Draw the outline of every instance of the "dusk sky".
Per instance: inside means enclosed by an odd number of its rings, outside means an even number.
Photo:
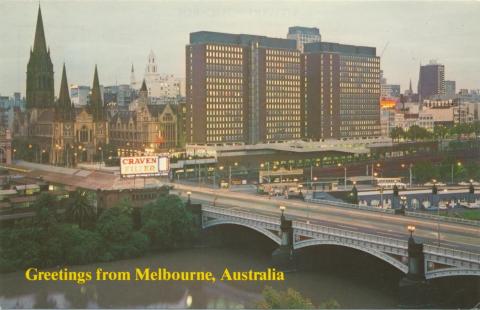
[[[299,25],[319,28],[324,41],[376,47],[379,57],[387,44],[381,60],[381,67],[389,83],[401,85],[403,93],[411,78],[415,92],[418,78],[419,65],[434,59],[446,66],[446,80],[457,80],[457,88],[480,88],[480,2],[385,2],[268,1],[53,1],[42,0],[41,4],[47,43],[50,48],[55,72],[55,91],[57,95],[62,63],[66,63],[69,84],[91,85],[93,77],[94,65],[98,65],[100,81],[102,85],[123,84],[129,83],[131,63],[135,66],[137,80],[142,78],[150,49],[157,55],[160,72],[174,74],[181,77],[185,77],[185,46],[188,42],[190,32],[204,30],[224,32],[253,34],[285,38],[289,26]],[[39,1],[12,1],[0,0],[0,95],[11,95],[15,90],[25,94],[26,67],[33,40]]]

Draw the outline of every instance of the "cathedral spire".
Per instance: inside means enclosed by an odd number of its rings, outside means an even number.
[[[41,8],[39,6],[38,11],[33,48],[30,49],[30,57],[27,66],[26,100],[26,105],[27,109],[36,108],[49,108],[54,106],[54,78],[53,65],[51,61],[50,54],[46,44]]]
[[[130,86],[132,89],[136,89],[136,80],[134,71],[134,67],[133,62],[131,68],[130,82]]]
[[[62,76],[61,80],[60,89],[57,105],[56,107],[57,111],[57,116],[62,120],[67,121],[71,121],[73,118],[73,108],[69,93],[65,64],[63,64]]]
[[[95,121],[99,121],[104,120],[105,115],[101,91],[99,82],[97,66],[95,65],[94,79],[93,82],[89,106],[90,104],[90,113],[92,113],[94,120]]]
[[[47,47],[46,44],[45,34],[43,24],[43,20],[41,11],[41,7],[39,5],[38,11],[36,27],[34,43],[33,48],[33,52],[42,53],[48,53]]]

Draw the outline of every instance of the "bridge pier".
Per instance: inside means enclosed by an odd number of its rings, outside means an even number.
[[[280,270],[285,271],[292,271],[296,269],[293,244],[293,226],[292,220],[286,220],[282,210],[280,230],[280,234],[281,242],[279,246],[272,254],[272,262],[274,267]]]
[[[416,243],[413,237],[413,229],[411,235],[408,241],[408,274],[399,281],[399,306],[402,308],[427,308],[430,304],[432,290],[425,276],[425,261],[423,249],[423,243]]]

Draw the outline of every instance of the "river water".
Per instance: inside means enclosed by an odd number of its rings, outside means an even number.
[[[384,288],[381,284],[366,278],[361,279],[344,274],[326,270],[313,272],[300,271],[286,274],[286,280],[281,282],[248,282],[218,281],[216,283],[200,282],[123,281],[91,281],[81,286],[73,282],[33,282],[25,280],[23,271],[2,275],[0,279],[0,307],[5,308],[188,308],[253,308],[261,298],[261,292],[266,284],[281,289],[294,288],[317,305],[327,299],[332,298],[338,301],[342,308],[391,308],[397,306],[396,294]],[[171,271],[211,271],[219,278],[225,268],[238,271],[253,269],[264,270],[270,266],[271,258],[263,253],[227,248],[196,248],[151,255],[137,259],[72,267],[68,269],[74,271],[94,271],[99,267],[111,271],[129,271],[134,272],[135,268],[152,268],[164,267]]]

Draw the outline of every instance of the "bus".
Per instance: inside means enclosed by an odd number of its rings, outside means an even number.
[[[407,185],[405,183],[401,182],[401,178],[399,177],[397,178],[377,178],[375,179],[376,183],[377,186],[382,188],[389,189],[394,189],[392,188],[396,185],[399,189],[406,189]]]

